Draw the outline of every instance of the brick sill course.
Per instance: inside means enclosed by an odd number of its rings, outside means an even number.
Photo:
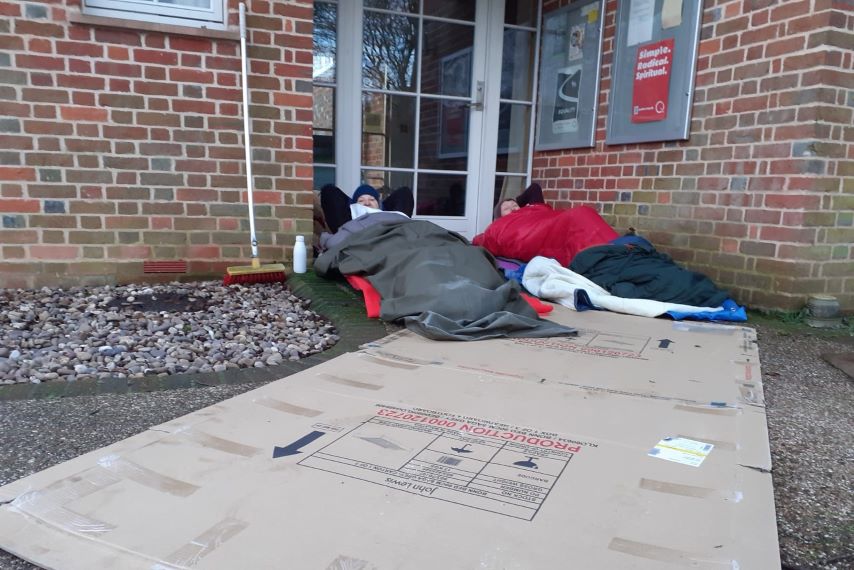
[[[157,32],[170,35],[176,35],[240,41],[239,31],[233,30],[217,30],[206,28],[198,28],[186,26],[148,22],[137,20],[90,15],[71,11],[68,15],[68,22],[76,24],[89,25],[98,27],[121,28],[142,31]]]
[[[394,329],[376,319],[367,319],[360,295],[342,282],[325,280],[311,272],[300,275],[289,275],[287,284],[295,296],[311,300],[310,308],[333,323],[337,329],[340,339],[336,345],[327,350],[296,361],[289,361],[273,367],[232,369],[218,373],[179,374],[166,376],[148,376],[141,378],[118,378],[88,379],[71,382],[57,381],[0,385],[0,401],[32,399],[60,398],[104,394],[117,394],[250,383],[264,383],[286,377],[346,353],[358,350],[360,345],[382,338]]]

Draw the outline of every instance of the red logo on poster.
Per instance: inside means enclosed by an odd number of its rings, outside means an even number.
[[[674,39],[670,38],[661,41],[644,45],[638,47],[637,57],[634,75],[631,122],[638,123],[658,121],[666,118],[668,109],[669,82],[671,73]]]

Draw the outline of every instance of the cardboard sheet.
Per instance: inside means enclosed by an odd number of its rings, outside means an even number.
[[[674,328],[674,323],[606,314],[577,314],[558,306],[555,319],[586,329],[584,336],[561,348],[506,340],[442,344],[403,334],[160,426],[123,441],[0,488],[0,547],[48,568],[288,568],[337,570],[361,568],[642,568],[685,567],[706,569],[779,567],[770,464],[757,356],[751,329],[711,325]],[[704,454],[702,461],[679,463],[649,453],[661,445]],[[745,397],[742,387],[752,383],[752,397]]]

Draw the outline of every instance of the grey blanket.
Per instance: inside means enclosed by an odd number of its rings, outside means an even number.
[[[315,260],[315,270],[320,276],[329,277],[338,273],[362,275],[376,288],[382,298],[380,318],[390,321],[401,319],[410,330],[435,340],[477,340],[499,337],[546,337],[575,335],[575,330],[541,319],[521,296],[519,284],[514,281],[505,281],[496,268],[490,254],[481,248],[471,246],[465,238],[429,222],[399,218],[361,227],[358,231],[335,243]]]

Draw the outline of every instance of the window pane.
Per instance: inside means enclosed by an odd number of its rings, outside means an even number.
[[[517,197],[525,188],[526,176],[505,176],[497,175],[495,178],[495,185],[493,201],[493,207],[501,201]]]
[[[313,87],[313,146],[315,163],[335,163],[335,123],[334,88],[320,87]]]
[[[471,93],[472,73],[472,48],[474,40],[474,27],[464,25],[424,21],[424,48],[422,56],[422,73],[421,88],[424,93],[469,97]]]
[[[413,174],[410,172],[394,172],[371,170],[366,169],[362,171],[362,177],[363,183],[369,184],[375,188],[380,192],[382,198],[385,198],[391,191],[404,186],[412,188],[413,182]]]
[[[168,4],[185,7],[189,7],[209,9],[211,8],[211,0],[157,0],[158,3],[163,4]]]
[[[363,93],[363,101],[362,164],[370,166],[378,166],[412,168],[414,164],[415,132],[414,126],[415,116],[415,97],[399,95],[386,95],[378,93]]]
[[[516,104],[506,104],[502,103],[499,107],[498,152],[496,168],[496,172],[527,173],[530,118],[531,106]]]
[[[474,21],[475,17],[475,11],[477,2],[473,0],[424,0],[424,11],[425,15],[435,16],[461,20]]]
[[[336,35],[337,17],[337,5],[318,2],[314,4],[313,60],[313,77],[314,81],[335,82],[335,64],[337,39]]]
[[[534,55],[534,33],[525,31],[509,29],[504,31],[504,37],[502,57],[502,74],[500,98],[505,99],[532,101],[532,74]]]
[[[504,22],[508,24],[526,26],[536,26],[537,3],[530,0],[505,0],[505,18]]]
[[[468,155],[468,137],[470,110],[466,103],[459,101],[422,99],[420,121],[419,168],[446,170],[466,170]]]
[[[413,91],[416,74],[417,19],[413,18],[365,11],[363,33],[363,85],[370,88],[385,89],[401,91]]]
[[[335,167],[322,167],[314,166],[314,179],[313,184],[314,190],[318,191],[327,184],[335,184]]]
[[[364,6],[368,8],[377,8],[412,13],[418,13],[418,0],[364,0]]]
[[[457,216],[463,216],[465,211],[466,175],[448,175],[428,174],[420,173],[416,193],[416,215]]]

